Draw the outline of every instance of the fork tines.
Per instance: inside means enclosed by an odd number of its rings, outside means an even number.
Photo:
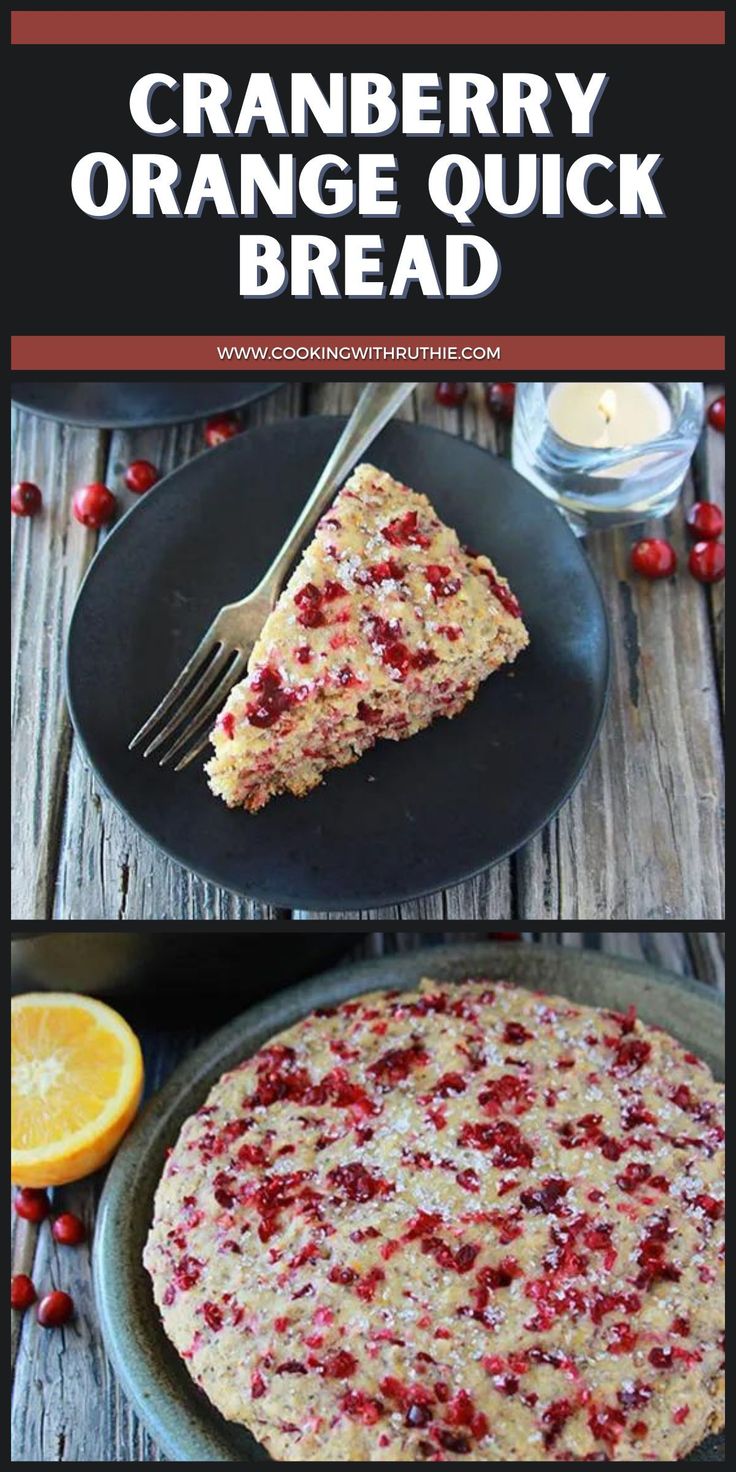
[[[145,759],[158,750],[168,741],[172,743],[159,760],[159,767],[168,764],[177,753],[183,752],[175,766],[176,772],[185,767],[206,747],[213,719],[233,685],[239,680],[247,665],[246,657],[241,649],[216,638],[205,637],[167,693],[128,745],[131,750],[153,733],[161,721],[167,721],[145,748],[143,754]]]

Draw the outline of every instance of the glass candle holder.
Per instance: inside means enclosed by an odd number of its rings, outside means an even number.
[[[704,396],[702,383],[613,384],[605,385],[538,383],[517,383],[512,442],[512,464],[523,476],[554,501],[578,534],[665,516],[674,508],[703,424]],[[633,390],[642,390],[641,423],[662,422],[667,428],[650,438],[607,444],[606,438],[615,438],[616,388],[625,390],[630,410]],[[587,434],[595,443],[576,443],[560,434],[559,425],[573,419],[566,404],[560,414],[560,392],[580,389],[589,394],[591,387],[601,392],[595,407],[600,410],[600,424],[590,429],[590,404],[580,408],[581,438]],[[661,396],[660,413],[652,413],[652,395]]]

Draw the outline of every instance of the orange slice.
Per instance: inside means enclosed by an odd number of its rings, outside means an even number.
[[[86,996],[69,993],[27,993],[11,1000],[11,1177],[19,1185],[37,1187],[54,1186],[78,1179],[103,1166],[111,1157],[138,1110],[143,1086],[143,1064],[139,1041],[124,1019],[108,1005]]]

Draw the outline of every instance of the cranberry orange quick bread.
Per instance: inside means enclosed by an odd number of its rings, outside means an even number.
[[[226,1418],[245,1424],[277,1460],[314,1461],[668,1461],[682,1458],[723,1422],[723,1095],[706,1066],[667,1035],[634,1020],[483,980],[452,984],[423,983],[419,992],[368,995],[306,1018],[218,1082],[202,1109],[184,1125],[159,1185],[145,1259],[165,1329],[195,1380]]]
[[[416,733],[440,715],[454,716],[473,698],[481,681],[500,665],[513,660],[529,640],[516,599],[487,557],[461,549],[456,533],[441,523],[428,500],[369,465],[356,470],[321,522],[252,652],[247,677],[234,687],[212,733],[215,753],[207,766],[211,789],[230,806],[258,810],[275,794],[286,790],[301,796],[319,783],[326,770],[353,762],[381,736],[396,740]]]

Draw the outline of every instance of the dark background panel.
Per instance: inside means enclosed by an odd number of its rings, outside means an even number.
[[[43,332],[390,332],[720,332],[725,256],[721,219],[724,47],[534,47],[497,48],[268,47],[16,47],[12,58],[17,140],[9,167],[14,219],[23,226],[10,232],[14,289],[11,328],[16,333]],[[534,214],[519,220],[498,218],[482,203],[474,227],[496,247],[502,262],[501,282],[487,298],[428,302],[414,289],[405,301],[241,300],[238,294],[238,236],[253,229],[285,238],[294,230],[337,235],[363,231],[383,234],[389,275],[406,232],[425,233],[441,265],[445,234],[463,229],[433,208],[425,184],[432,160],[446,152],[463,152],[477,158],[500,148],[513,160],[516,151],[558,151],[570,160],[583,152],[663,154],[655,183],[666,211],[666,219],[589,219],[571,212],[559,221]],[[575,71],[583,78],[603,68],[611,77],[596,113],[593,139],[571,138],[567,106],[559,101],[548,110],[555,136],[548,139],[410,139],[397,132],[383,139],[272,139],[258,127],[251,139],[150,138],[135,127],[127,108],[131,86],[144,72],[162,70],[175,76],[195,68],[223,73],[233,84],[232,118],[249,71],[270,70],[284,96],[290,70],[308,70],[325,80],[329,70],[377,70],[396,76],[403,70],[484,71],[499,80],[502,71]],[[76,160],[91,150],[108,150],[127,164],[133,152],[161,151],[177,157],[186,186],[201,151],[221,152],[232,179],[237,181],[239,154],[248,149],[271,154],[292,150],[301,161],[321,151],[336,151],[351,162],[362,149],[397,153],[401,215],[395,220],[363,221],[354,213],[332,221],[300,212],[294,221],[222,219],[208,209],[198,220],[134,219],[127,212],[108,222],[89,221],[72,202],[69,181]]]

